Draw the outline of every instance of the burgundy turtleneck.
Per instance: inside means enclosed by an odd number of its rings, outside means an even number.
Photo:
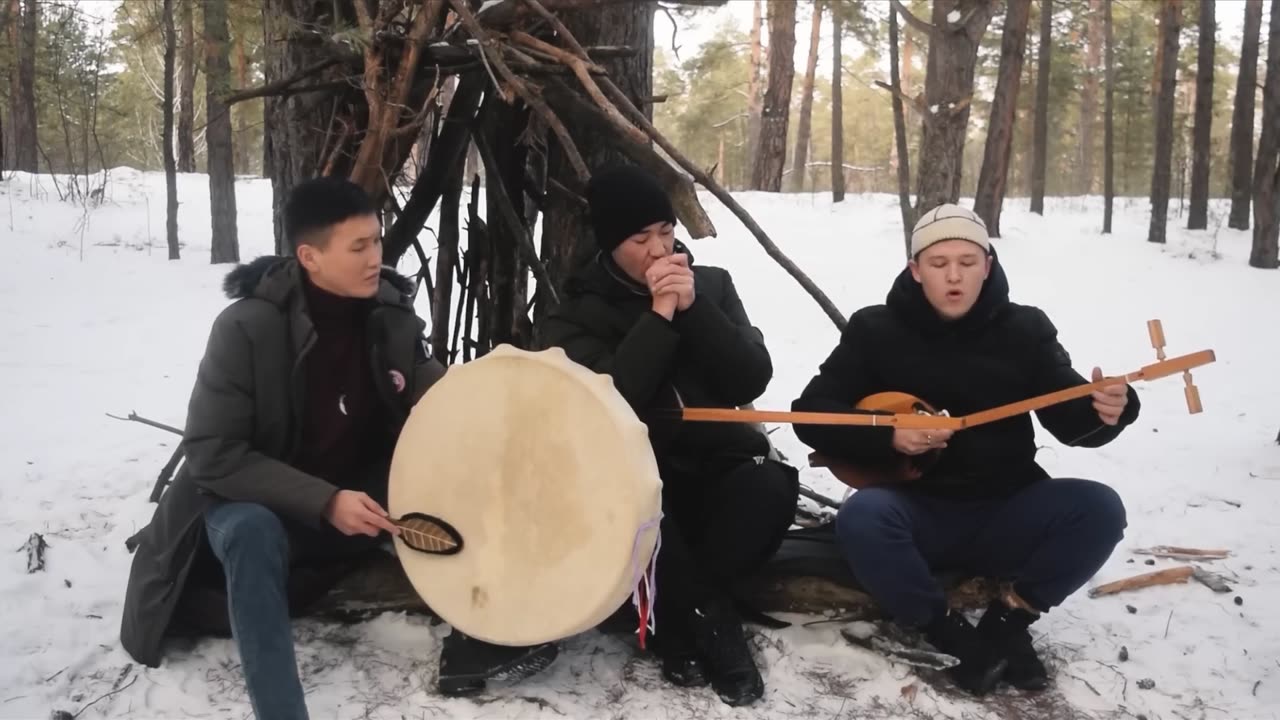
[[[316,339],[304,362],[302,437],[296,464],[300,469],[343,488],[369,490],[367,472],[370,463],[383,453],[382,412],[373,381],[368,345],[365,341],[365,321],[373,305],[371,300],[338,296],[314,285],[308,278],[304,283],[307,312],[314,326]]]

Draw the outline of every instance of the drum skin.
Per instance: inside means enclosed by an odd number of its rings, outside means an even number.
[[[661,503],[661,480],[645,427],[608,378],[571,361],[559,347],[532,353],[505,345],[474,361],[451,367],[414,407],[398,440],[389,475],[389,511],[394,518],[420,511],[452,523],[464,540],[462,551],[448,556],[419,553],[396,539],[397,556],[416,591],[436,614],[462,632],[493,644],[523,646],[563,639],[596,626],[626,602],[655,548]]]

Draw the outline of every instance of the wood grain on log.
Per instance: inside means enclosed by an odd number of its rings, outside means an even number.
[[[1184,583],[1194,575],[1195,568],[1191,566],[1180,566],[1134,576],[1095,587],[1089,591],[1089,596],[1094,598],[1126,591],[1161,585]]]

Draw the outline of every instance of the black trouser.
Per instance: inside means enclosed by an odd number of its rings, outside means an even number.
[[[794,468],[768,459],[758,462],[750,460],[721,470],[692,471],[663,468],[663,519],[661,525],[661,547],[657,561],[656,638],[685,635],[689,614],[703,604],[725,599],[733,584],[761,566],[779,547],[793,521],[798,495],[798,473]]]

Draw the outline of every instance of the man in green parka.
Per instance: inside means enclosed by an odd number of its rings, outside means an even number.
[[[444,367],[428,356],[407,279],[382,266],[381,228],[376,206],[358,186],[337,178],[318,178],[296,186],[284,211],[285,233],[295,252],[292,257],[261,257],[228,273],[223,288],[233,301],[214,322],[189,403],[184,439],[187,461],[161,499],[151,522],[128,542],[135,549],[122,618],[121,643],[134,659],[148,666],[160,665],[164,638],[177,634],[231,634],[237,643],[250,700],[258,720],[307,718],[289,621],[328,587],[397,531],[385,512],[389,466],[397,438],[411,408],[444,373]],[[482,689],[486,678],[531,674],[555,658],[555,647],[507,648],[484,644],[455,631],[445,639],[439,677],[440,691],[454,695]]]

